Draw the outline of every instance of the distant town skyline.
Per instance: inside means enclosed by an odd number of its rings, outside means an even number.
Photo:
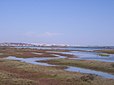
[[[15,42],[36,43],[57,44],[79,45],[86,46],[106,46],[114,46],[114,0],[0,0],[0,42]]]

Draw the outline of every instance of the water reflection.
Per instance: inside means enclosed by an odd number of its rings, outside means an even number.
[[[90,74],[94,74],[105,78],[109,78],[114,79],[114,75],[107,73],[99,71],[98,71],[87,69],[76,67],[69,66],[66,70],[65,68],[66,71],[75,72],[86,73]]]
[[[108,57],[104,56],[106,57],[102,56],[99,56],[98,53],[92,52],[82,52],[76,51],[74,52],[75,51],[71,52],[72,54],[78,56],[78,58],[69,58],[72,59],[85,60],[95,60],[105,62],[114,62],[114,54],[110,54]]]
[[[52,58],[18,58],[14,56],[10,56],[5,59],[15,60],[19,60],[19,61],[28,63],[37,65],[48,66],[58,66],[56,65],[49,64],[47,63],[43,63],[39,61],[46,60],[55,59],[66,58],[64,57],[60,56],[62,57]],[[105,78],[109,78],[114,79],[114,75],[107,73],[93,70],[82,68],[69,66],[67,67],[69,68],[65,69],[64,70],[72,72],[78,72],[83,73],[94,74]]]
[[[51,64],[41,62],[39,61],[48,60],[54,59],[67,58],[63,56],[59,56],[55,58],[44,58],[46,57],[42,58],[44,57],[40,58],[35,58],[37,57],[31,58],[18,58],[14,56],[10,56],[5,59],[15,60],[18,60],[19,61],[28,63],[33,64],[45,66],[56,66]]]

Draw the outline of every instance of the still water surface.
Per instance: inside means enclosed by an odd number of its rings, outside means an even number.
[[[63,58],[67,58],[62,56],[61,57],[53,58],[18,58],[14,56],[10,56],[5,59],[15,60],[18,60],[19,61],[28,63],[37,65],[48,66],[57,66],[55,65],[49,64],[47,63],[43,63],[39,61],[45,60],[58,59]],[[104,72],[92,70],[91,69],[79,68],[80,67],[67,66],[67,69],[64,69],[64,70],[72,72],[78,72],[83,73],[94,74],[105,78],[109,78],[114,79],[114,75]]]

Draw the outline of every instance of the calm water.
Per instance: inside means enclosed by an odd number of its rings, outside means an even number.
[[[75,72],[85,73],[90,74],[94,74],[105,78],[109,78],[114,79],[114,75],[104,72],[98,71],[87,69],[76,67],[69,66],[66,70],[65,68],[66,71]]]
[[[114,55],[112,55],[112,54],[107,57],[99,56],[98,53],[94,52],[86,52],[76,51],[73,51],[69,52],[62,52],[60,53],[67,54],[72,54],[78,56],[78,58],[69,58],[69,59],[84,60],[95,60],[105,62],[114,62]],[[67,58],[63,56],[55,55],[59,57],[49,58],[50,57],[46,58],[41,57],[43,58],[19,58],[12,56],[7,57],[7,59],[14,60],[19,60],[19,61],[28,63],[33,64],[45,66],[57,66],[55,65],[50,64],[46,63],[43,63],[39,61],[46,60],[56,59]],[[64,70],[72,72],[79,72],[83,73],[94,74],[105,78],[109,78],[114,79],[114,75],[104,72],[92,70],[90,69],[81,68],[77,67],[68,66],[68,67],[69,68],[65,69]],[[85,50],[87,51],[100,50],[105,48],[77,48],[71,47],[73,48],[69,47],[71,48],[56,48],[42,47],[31,47],[29,48],[42,49],[59,49],[74,50]],[[52,52],[57,52],[55,51],[54,51]]]
[[[109,56],[99,56],[99,53],[91,52],[82,52],[78,51],[75,51],[71,52],[63,52],[67,54],[72,54],[77,56],[79,58],[69,58],[71,59],[75,59],[78,60],[76,59],[81,60],[93,60],[105,62],[114,62],[114,54],[109,54]]]
[[[74,51],[70,52],[61,52],[67,54],[72,54],[78,56],[78,58],[69,58],[72,59],[86,60],[95,60],[105,62],[114,62],[114,54],[112,55],[110,54],[107,58],[105,55],[105,57],[97,55],[99,54],[95,52],[85,52],[77,51]],[[54,49],[67,50],[78,50],[91,51],[97,50],[108,49],[114,49],[114,46],[110,47],[30,47],[28,48],[42,49]],[[27,48],[29,47],[24,47],[26,48]],[[23,48],[23,47],[19,47],[22,48]]]
[[[18,48],[26,48],[39,49],[52,49],[57,50],[55,49],[64,50],[82,50],[91,51],[96,50],[109,49],[114,49],[114,46],[106,47],[72,47],[74,46],[70,47],[71,46],[67,47],[47,47],[49,46],[45,47],[47,46],[42,47],[38,46],[40,47],[30,47],[26,46],[28,47],[24,46],[26,47],[15,47]]]
[[[18,60],[19,61],[28,63],[33,64],[45,66],[54,66],[56,65],[52,65],[47,63],[44,63],[39,61],[47,60],[58,59],[63,58],[67,58],[63,56],[59,56],[55,58],[51,58],[47,57],[49,58],[43,57],[45,58],[41,57],[43,58],[35,58],[37,57],[31,58],[18,58],[14,56],[10,56],[5,59],[15,60]]]
[[[18,58],[14,56],[10,56],[5,59],[15,60],[19,60],[19,61],[28,63],[37,65],[48,66],[56,66],[58,65],[47,64],[49,63],[45,63],[39,62],[43,60],[48,60],[55,59],[66,58],[64,57],[50,58]],[[104,72],[97,71],[93,70],[87,69],[76,67],[69,66],[67,67],[69,68],[65,69],[64,70],[72,72],[78,72],[83,73],[94,74],[105,78],[109,78],[114,79],[114,75]]]

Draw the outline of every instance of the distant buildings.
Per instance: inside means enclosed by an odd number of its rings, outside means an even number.
[[[33,43],[12,43],[6,42],[4,43],[0,43],[0,46],[14,46],[14,47],[18,46],[16,47],[21,46],[21,47],[24,46],[22,47],[27,46],[47,46],[60,47],[66,47],[70,45],[60,44],[45,44]]]
[[[33,44],[23,43],[0,43],[0,46],[35,46]]]

